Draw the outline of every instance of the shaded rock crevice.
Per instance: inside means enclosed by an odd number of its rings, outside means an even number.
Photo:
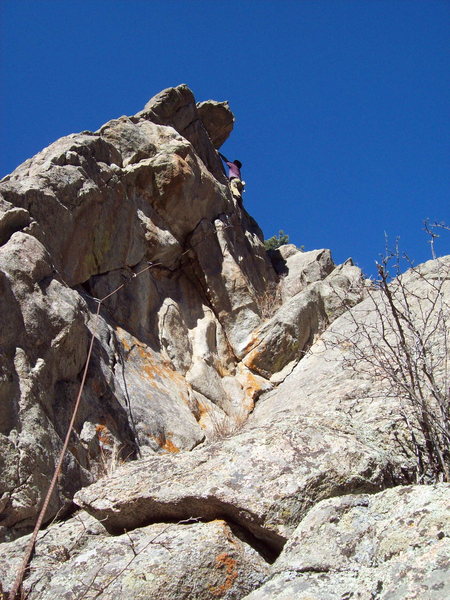
[[[124,530],[131,531],[138,528],[157,523],[176,523],[193,519],[204,522],[216,520],[223,520],[236,530],[242,538],[269,562],[273,562],[280,553],[287,539],[273,531],[264,528],[259,518],[247,510],[223,501],[213,496],[197,497],[185,496],[179,502],[167,503],[146,501],[141,503],[138,499],[131,505],[126,506],[126,512],[116,505],[112,510],[104,512],[99,516],[99,520],[109,533],[113,535],[121,535]],[[95,511],[89,511],[96,518]]]
[[[28,211],[22,208],[15,208],[8,202],[4,202],[0,197],[0,246],[8,242],[8,241],[15,232],[23,230],[30,225],[32,219]]]

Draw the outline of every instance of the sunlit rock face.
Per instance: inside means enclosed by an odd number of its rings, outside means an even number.
[[[336,267],[328,249],[301,251],[291,244],[266,252],[259,227],[232,194],[217,151],[233,130],[234,116],[226,102],[196,102],[189,87],[182,85],[158,93],[137,115],[112,120],[96,131],[64,136],[0,181],[0,498],[1,580],[8,591],[27,539],[45,495],[65,437],[86,365],[86,379],[66,458],[44,522],[61,519],[42,534],[24,588],[30,598],[84,598],[95,592],[98,598],[199,598],[288,597],[292,586],[296,594],[328,593],[332,586],[360,585],[350,572],[360,559],[359,550],[346,546],[344,572],[340,573],[339,557],[325,547],[299,553],[297,544],[312,543],[329,511],[376,520],[383,511],[400,511],[400,499],[382,490],[411,482],[415,458],[404,453],[405,428],[399,423],[400,398],[387,397],[376,373],[349,368],[352,335],[357,324],[374,318],[362,272],[349,260]],[[321,575],[314,564],[303,578],[292,579],[285,574],[316,553],[318,563],[332,553],[337,580]],[[430,505],[438,507],[449,488],[445,484],[428,490]],[[418,512],[414,485],[405,512]],[[377,533],[371,550],[375,557],[383,540]],[[419,315],[422,307],[417,293],[410,301]],[[345,534],[335,529],[328,536],[331,544]],[[360,584],[372,590],[370,578]],[[433,262],[423,273],[434,273]]]
[[[252,410],[255,398],[272,384],[244,366],[236,356],[239,344],[261,321],[259,295],[278,279],[264,250],[261,232],[247,213],[235,205],[216,150],[199,115],[193,94],[186,86],[168,89],[151,100],[140,114],[111,121],[94,133],[88,131],[62,138],[16,169],[0,183],[1,299],[1,413],[3,533],[8,536],[30,528],[52,472],[79,387],[91,334],[96,337],[65,472],[49,509],[48,518],[69,504],[75,490],[98,477],[113,453],[122,462],[143,454],[189,450],[214,434],[217,423],[232,429]],[[103,304],[99,316],[95,316],[98,300],[121,288]],[[232,111],[222,106],[232,122]]]

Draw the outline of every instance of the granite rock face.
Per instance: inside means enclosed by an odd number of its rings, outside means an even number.
[[[226,103],[205,102],[198,106],[190,89],[183,85],[165,90],[150,100],[139,114],[110,121],[94,133],[85,132],[60,139],[16,169],[0,182],[1,325],[0,372],[2,472],[0,480],[1,531],[6,540],[29,529],[52,473],[78,391],[91,334],[96,339],[63,479],[49,509],[48,519],[68,505],[74,492],[117,464],[146,454],[189,451],[204,441],[242,424],[260,394],[273,386],[269,378],[285,364],[299,361],[299,345],[291,340],[304,327],[308,343],[329,320],[323,313],[321,296],[316,291],[303,326],[300,308],[293,325],[285,322],[283,310],[266,324],[268,299],[272,315],[280,307],[270,296],[277,295],[279,277],[263,247],[262,234],[253,219],[234,201],[215,147],[230,134],[234,118]],[[259,357],[251,341],[263,326],[264,336],[275,330],[281,355],[290,346],[289,358],[270,361],[264,352]],[[95,315],[99,299],[104,299],[99,315]]]
[[[34,522],[36,507],[49,481],[48,476],[55,465],[58,454],[62,446],[61,437],[68,422],[64,419],[63,408],[49,397],[49,391],[56,391],[59,382],[74,379],[82,367],[86,357],[88,338],[83,301],[77,293],[66,286],[55,274],[50,257],[43,245],[35,237],[17,230],[0,249],[0,348],[0,508],[2,515],[0,532],[5,533],[18,522],[25,528]],[[58,496],[51,501],[50,511],[54,513],[68,504],[75,490],[93,480],[81,462],[68,453]]]
[[[448,575],[450,564],[450,507],[449,502],[450,488],[447,483],[434,486],[408,486],[395,488],[372,496],[364,495],[345,496],[322,501],[309,512],[297,528],[277,560],[272,566],[269,580],[257,590],[245,597],[245,600],[267,600],[271,599],[328,600],[339,598],[411,600],[415,599],[440,600],[448,597],[450,590]]]
[[[218,102],[209,100],[197,104],[198,112],[212,142],[215,148],[219,149],[228,138],[232,131],[234,124],[234,116],[227,102]]]
[[[98,483],[77,493],[75,501],[97,517],[113,532],[164,519],[186,518],[191,513],[210,519],[224,514],[278,552],[309,508],[322,499],[348,493],[374,492],[413,480],[415,476],[415,459],[413,449],[407,446],[408,433],[401,415],[404,408],[400,399],[386,399],[385,383],[376,373],[366,369],[361,360],[360,370],[348,366],[353,351],[348,342],[359,322],[366,323],[377,316],[372,309],[374,298],[370,297],[343,314],[321,335],[282,383],[259,399],[248,422],[232,437],[178,456],[151,457],[129,465],[110,478],[107,485]],[[411,308],[415,300],[417,314],[425,306],[416,298],[411,298]],[[417,291],[416,272],[408,276]],[[434,262],[422,269],[432,273]],[[122,476],[129,482],[125,491],[122,485]],[[376,339],[376,330],[372,329],[372,344]]]
[[[30,598],[225,598],[241,598],[253,594],[326,598],[334,586],[344,594],[383,594],[375,577],[386,579],[386,598],[403,563],[382,554],[383,535],[394,527],[386,514],[402,516],[401,495],[406,519],[416,519],[421,493],[440,520],[449,486],[395,487],[426,479],[418,470],[417,450],[427,447],[417,412],[390,383],[373,361],[396,336],[379,322],[385,308],[351,260],[336,266],[328,249],[303,252],[289,244],[267,254],[259,227],[232,195],[216,150],[231,132],[234,118],[226,103],[197,103],[188,87],[183,85],[156,94],[139,114],[110,121],[97,131],[70,135],[52,144],[0,182],[0,542],[0,576],[4,591],[9,589],[29,533],[45,494],[66,433],[86,365],[86,380],[63,469],[45,519],[63,519],[44,530],[23,586]],[[434,386],[446,389],[449,258],[424,264],[401,277],[413,339],[427,314],[424,336],[433,365]],[[431,552],[421,555],[422,540],[405,535],[399,555],[427,563],[414,580],[408,570],[405,594],[424,593],[427,585],[439,599],[441,551],[430,538],[423,534]],[[339,513],[339,523],[358,521],[352,529],[327,528],[328,511]],[[426,371],[418,369],[419,383],[427,391]],[[314,545],[322,530],[330,545]],[[448,535],[444,529],[436,533],[439,543]]]
[[[238,600],[261,584],[269,572],[268,564],[252,547],[235,535],[225,521],[217,520],[208,523],[190,522],[175,524],[155,524],[118,536],[109,536],[99,523],[84,513],[80,513],[65,523],[51,526],[38,540],[31,574],[25,582],[24,590],[30,599],[49,600],[60,598],[71,600],[100,598],[104,599],[127,598],[166,598],[172,600],[222,598],[228,600]],[[5,590],[9,588],[27,540],[26,537],[11,543],[3,544],[0,562],[0,576]]]

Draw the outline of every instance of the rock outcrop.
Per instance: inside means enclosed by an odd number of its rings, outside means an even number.
[[[408,428],[418,417],[401,396],[389,393],[380,372],[355,359],[355,334],[364,326],[372,329],[366,356],[391,333],[378,329],[377,297],[351,260],[336,266],[328,249],[303,252],[289,244],[267,254],[258,226],[232,195],[216,150],[233,129],[234,117],[227,103],[209,101],[198,104],[186,85],[158,93],[138,114],[109,121],[97,131],[63,137],[15,170],[0,182],[0,514],[0,575],[4,590],[9,589],[61,449],[86,365],[87,376],[62,473],[45,519],[63,519],[42,533],[23,587],[29,598],[207,598],[333,597],[333,588],[356,597],[387,598],[405,561],[427,562],[416,583],[408,570],[405,597],[442,597],[440,571],[448,534],[441,522],[449,485],[400,487],[417,480],[417,457],[408,441]],[[431,297],[422,282],[440,280],[440,325],[447,321],[449,258],[432,262],[404,276],[412,324],[423,317]],[[435,385],[444,385],[447,350],[437,329],[427,337],[437,362]],[[409,538],[405,527],[423,510],[437,515],[424,539]],[[404,520],[405,536],[393,555],[383,551],[383,532],[393,530],[395,514]],[[87,348],[94,341],[90,361]]]
[[[227,102],[219,102],[210,100],[196,104],[198,112],[212,142],[215,148],[219,149],[229,136],[232,131],[234,124],[234,117],[230,110],[229,106]]]
[[[76,493],[75,500],[80,506],[95,516],[113,533],[161,520],[184,519],[193,514],[206,519],[224,517],[237,523],[275,552],[279,552],[307,511],[322,499],[350,493],[374,492],[414,480],[416,461],[414,450],[408,442],[408,425],[414,422],[414,407],[406,406],[403,398],[389,398],[385,382],[369,362],[369,369],[362,359],[350,367],[354,350],[351,341],[363,325],[370,328],[370,344],[382,346],[382,336],[388,332],[377,328],[375,324],[378,314],[373,307],[379,293],[374,294],[343,314],[327,328],[285,380],[259,400],[249,420],[231,437],[178,456],[151,457],[129,464],[110,477],[107,484],[99,482]],[[411,314],[416,314],[418,327],[430,298],[429,282],[440,276],[443,282],[442,292],[446,298],[450,296],[447,274],[450,270],[450,258],[431,262],[405,276],[404,283],[416,292],[409,299]],[[371,359],[372,346],[366,342],[367,362]],[[435,369],[436,379],[446,376]],[[290,338],[284,333],[288,352]],[[274,341],[273,351],[276,358],[277,347]],[[301,290],[294,298],[303,298]],[[435,359],[440,357],[435,345]],[[284,314],[284,304],[279,312]],[[123,477],[128,487],[123,487]]]
[[[245,600],[290,599],[307,600],[311,599],[332,600],[339,598],[388,598],[394,600],[424,599],[441,600],[448,597],[450,590],[449,572],[450,564],[449,485],[399,487],[372,496],[362,495],[345,496],[322,501],[313,508],[299,525],[271,570],[270,578],[262,587],[245,597]]]
[[[2,215],[0,219],[2,296],[1,320],[2,474],[0,485],[3,534],[7,537],[30,527],[54,467],[78,388],[90,334],[95,335],[94,351],[63,479],[49,511],[48,518],[69,505],[74,492],[110,468],[104,463],[129,460],[147,452],[177,452],[191,449],[224,428],[228,431],[244,421],[258,396],[273,385],[269,379],[287,363],[295,364],[302,350],[328,322],[320,292],[306,289],[308,318],[304,318],[303,298],[292,298],[298,308],[287,323],[276,305],[278,276],[264,249],[261,232],[251,217],[234,202],[214,145],[228,136],[234,117],[226,104],[209,102],[197,107],[191,91],[184,84],[157,94],[138,115],[112,120],[95,133],[85,132],[62,138],[16,169],[0,185]],[[269,357],[254,340],[281,327],[277,336],[281,354],[284,338],[287,358]],[[217,110],[225,116],[212,131]],[[98,299],[105,298],[99,317],[95,315]],[[268,304],[275,320],[265,325]],[[301,330],[302,346],[291,340]]]
[[[216,520],[207,523],[193,522],[151,525],[119,536],[108,536],[99,523],[83,512],[63,524],[53,526],[38,538],[31,576],[27,578],[24,588],[30,600],[52,600],[56,598],[91,598],[100,593],[100,598],[164,598],[169,600],[222,598],[237,600],[260,585],[269,574],[269,564],[249,545],[240,539],[224,521]],[[9,589],[21,555],[28,540],[28,536],[15,542],[1,545],[0,574],[4,589]]]

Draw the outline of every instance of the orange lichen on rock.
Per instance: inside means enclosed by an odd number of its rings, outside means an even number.
[[[259,373],[262,371],[259,364],[261,357],[261,355],[267,351],[266,346],[261,342],[258,346],[249,352],[244,358],[242,362],[250,369]]]
[[[217,568],[225,571],[225,579],[224,583],[218,586],[214,586],[210,587],[211,594],[216,597],[222,597],[232,586],[238,576],[238,573],[236,569],[237,561],[226,552],[223,552],[216,557],[215,562]]]
[[[160,448],[168,452],[172,453],[176,453],[180,452],[180,450],[171,440],[166,438],[166,437],[161,435],[157,436],[148,436],[154,439]],[[170,435],[171,435],[169,431],[168,433]]]
[[[208,422],[204,420],[208,418],[209,412],[208,407],[203,403],[197,400],[196,410],[193,411],[196,419],[199,424],[201,428],[206,428],[208,423]]]
[[[172,368],[169,362],[163,361],[158,357],[142,342],[128,334],[122,329],[119,326],[116,330],[117,336],[124,348],[128,352],[137,352],[140,359],[138,362],[142,368],[143,376],[153,382],[158,378],[162,379],[166,378],[181,384],[184,381],[182,376]]]
[[[102,424],[97,424],[95,427],[98,439],[100,443],[104,445],[111,446],[113,443],[111,434],[107,426]]]
[[[131,345],[128,342],[126,338],[126,332],[121,327],[117,326],[115,331],[117,336],[117,337],[121,343],[125,351],[127,352],[131,349]]]
[[[161,447],[165,450],[172,453],[177,453],[180,451],[178,447],[170,440],[169,439],[165,441],[165,442]]]
[[[154,371],[150,365],[147,364],[143,366],[143,370],[146,376],[150,379],[154,379]]]
[[[142,369],[145,377],[153,382],[157,379],[163,380],[168,379],[181,384],[184,382],[183,377],[171,367],[169,363],[159,360],[155,360],[154,355],[144,346],[140,344],[135,344],[135,350],[137,351],[142,362]]]
[[[240,378],[240,382],[243,387],[245,396],[243,408],[249,412],[253,410],[255,401],[259,397],[261,393],[267,389],[262,383],[260,377],[255,375],[247,369],[246,371],[242,371]]]
[[[248,355],[255,347],[259,345],[261,341],[259,337],[256,335],[251,335],[246,345],[242,351],[242,353],[244,356],[244,363],[245,361],[246,355]]]

